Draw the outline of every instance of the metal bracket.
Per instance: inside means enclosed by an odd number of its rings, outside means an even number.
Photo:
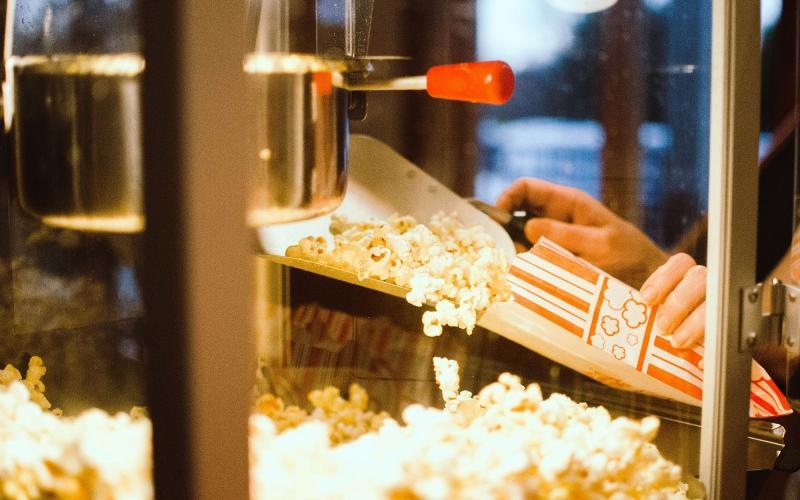
[[[784,304],[783,341],[788,351],[794,353],[800,352],[800,286],[793,284],[784,284],[785,299]]]
[[[760,283],[741,289],[740,351],[766,345],[783,345],[789,352],[800,353],[800,286],[774,279],[770,285],[770,304],[767,312],[763,313],[763,297],[764,285]]]
[[[765,329],[765,321],[762,312],[762,295],[763,285],[760,283],[741,289],[741,298],[740,341],[739,348],[741,353],[753,347],[758,343],[760,335]]]

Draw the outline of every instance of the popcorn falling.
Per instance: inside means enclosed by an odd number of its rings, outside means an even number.
[[[511,294],[505,278],[508,266],[505,254],[497,248],[494,241],[481,226],[465,227],[454,215],[448,216],[440,213],[433,216],[427,225],[420,224],[412,216],[392,216],[386,221],[351,221],[339,215],[333,215],[330,230],[334,237],[330,249],[326,239],[320,236],[304,238],[286,250],[286,256],[308,259],[356,273],[359,279],[373,278],[412,289],[405,295],[408,302],[419,307],[425,303],[434,305],[434,310],[423,313],[423,332],[429,336],[440,336],[443,326],[455,326],[471,333],[477,321],[477,316],[494,302],[510,300]]]
[[[687,486],[680,481],[681,469],[662,457],[652,442],[660,426],[656,416],[637,420],[625,418],[612,419],[604,408],[577,403],[558,393],[544,400],[538,384],[521,385],[519,377],[506,373],[475,395],[458,390],[458,364],[445,358],[435,358],[435,371],[448,407],[443,410],[410,404],[403,412],[402,423],[386,418],[379,429],[338,445],[332,443],[328,426],[321,420],[310,420],[281,433],[271,419],[263,415],[251,416],[251,491],[255,499],[293,498],[298,499],[387,499],[613,498],[686,499]]]

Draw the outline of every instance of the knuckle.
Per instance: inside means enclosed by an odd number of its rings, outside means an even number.
[[[662,314],[669,315],[676,315],[683,309],[685,309],[685,301],[677,293],[673,292],[668,295],[665,299],[661,309]]]
[[[581,196],[586,193],[581,190],[572,186],[564,186],[564,193],[572,197],[577,198]]]
[[[704,337],[704,324],[693,321],[685,325],[686,331],[688,335],[688,338],[692,344],[701,342]]]
[[[697,280],[704,280],[707,275],[707,268],[704,266],[695,264],[687,271],[686,276],[688,279]]]
[[[598,238],[597,245],[603,254],[608,253],[614,248],[614,239],[613,235],[611,231],[606,230],[601,232]]]
[[[661,297],[665,291],[665,287],[663,273],[657,270],[648,277],[642,285],[641,289],[648,288],[653,289],[658,297]]]
[[[682,253],[677,254],[676,256],[682,264],[686,265],[687,267],[691,267],[696,265],[696,262],[693,257],[686,253],[680,252]]]
[[[550,233],[548,230],[549,221],[542,219],[532,219],[526,223],[525,228],[525,233],[529,240],[534,241],[541,235],[546,235]]]
[[[511,189],[517,192],[524,192],[527,188],[530,181],[530,179],[526,178],[520,178],[512,184],[510,189]]]
[[[705,323],[705,318],[703,314],[692,314],[687,320],[689,330],[699,334],[703,334]]]
[[[648,280],[648,282],[652,280],[654,281],[656,280],[664,274],[667,267],[666,263],[664,263],[657,267],[653,272]]]

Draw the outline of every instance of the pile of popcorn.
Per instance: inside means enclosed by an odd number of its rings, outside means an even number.
[[[10,385],[14,382],[20,382],[28,391],[30,400],[41,407],[44,410],[50,410],[52,405],[44,394],[46,388],[41,378],[47,373],[42,359],[37,356],[33,356],[29,360],[25,378],[23,378],[19,370],[9,363],[0,373],[0,387],[6,387]],[[53,414],[61,414],[60,409],[52,409]]]
[[[112,416],[98,409],[90,409],[74,417],[65,417],[48,410],[50,406],[43,394],[44,387],[40,380],[46,371],[41,358],[34,357],[30,360],[26,378],[22,379],[18,370],[9,365],[0,374],[0,498],[15,500],[42,498],[149,499],[153,497],[151,479],[151,423],[147,417],[121,413]]]
[[[348,390],[348,399],[342,398],[338,388],[329,386],[322,390],[316,390],[309,393],[308,398],[314,408],[310,413],[296,406],[285,406],[281,399],[271,394],[262,395],[255,403],[255,413],[269,417],[279,433],[311,420],[323,422],[327,425],[330,442],[335,445],[354,440],[364,434],[377,431],[389,416],[386,412],[375,412],[368,410],[369,397],[365,389],[357,384],[351,384]]]
[[[373,278],[409,288],[406,298],[409,303],[421,307],[425,302],[436,308],[423,314],[424,333],[429,336],[441,335],[443,326],[456,326],[471,333],[476,323],[478,314],[495,302],[512,299],[506,279],[508,265],[506,255],[497,248],[494,241],[481,226],[466,227],[453,215],[439,213],[433,216],[427,225],[420,224],[412,216],[392,216],[386,221],[352,221],[335,214],[329,227],[333,237],[332,248],[322,236],[308,236],[286,250],[286,256],[311,260],[356,273],[359,279]]]
[[[310,413],[268,395],[259,399],[250,420],[251,488],[252,498],[398,499],[573,498],[686,498],[686,485],[680,482],[681,468],[665,460],[651,442],[660,426],[657,417],[648,417],[638,421],[625,418],[612,419],[603,407],[590,408],[557,393],[544,400],[538,384],[522,385],[519,378],[506,372],[476,395],[459,390],[458,363],[444,358],[434,358],[434,370],[445,401],[445,410],[410,404],[403,412],[403,425],[385,414],[368,411],[369,397],[364,389],[353,383],[345,400],[334,387],[308,394],[314,408]],[[24,380],[13,366],[0,371],[0,497],[15,500],[42,498],[151,499],[151,422],[143,415],[119,413],[113,416],[94,408],[73,417],[64,417],[49,411],[41,378],[46,371],[40,358],[33,357]]]
[[[271,419],[263,415],[251,416],[251,491],[254,498],[398,499],[577,498],[634,498],[675,499],[686,498],[687,486],[681,482],[681,469],[663,458],[652,443],[660,424],[655,416],[637,420],[623,418],[612,419],[606,409],[573,402],[565,395],[555,394],[544,400],[538,384],[523,386],[518,377],[507,373],[475,395],[458,389],[457,363],[437,357],[434,368],[447,405],[443,410],[415,405],[407,406],[402,415],[403,424],[386,418],[379,429],[337,446],[332,442],[328,425],[322,420],[309,420],[281,432]]]

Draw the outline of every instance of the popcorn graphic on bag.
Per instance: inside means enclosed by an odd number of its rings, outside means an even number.
[[[604,333],[609,336],[613,336],[620,332],[619,320],[610,316],[604,316],[602,320],[601,327]]]
[[[622,316],[629,328],[637,328],[646,322],[647,318],[646,312],[647,306],[633,299],[630,299],[625,302]]]

